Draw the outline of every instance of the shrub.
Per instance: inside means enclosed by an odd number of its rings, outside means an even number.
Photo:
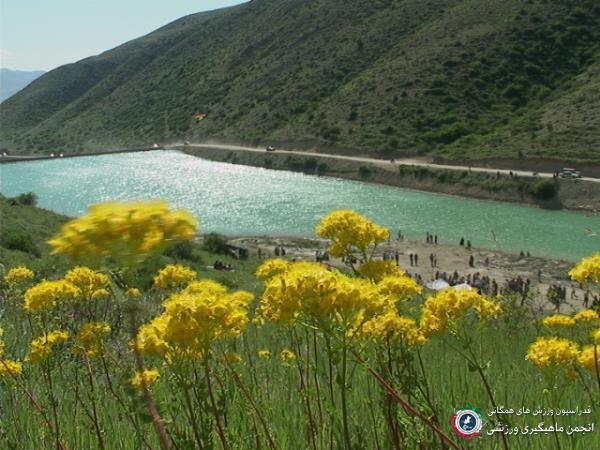
[[[536,182],[530,189],[531,195],[538,199],[543,200],[548,200],[554,198],[558,193],[559,188],[558,184],[554,180],[546,179]]]
[[[25,230],[18,228],[8,228],[4,229],[0,237],[0,243],[4,248],[8,249],[21,251],[38,257],[40,256],[40,252],[35,243],[31,235]]]
[[[37,195],[31,192],[27,193],[21,194],[16,197],[7,199],[10,206],[15,206],[19,205],[26,206],[37,206]]]
[[[318,164],[317,168],[317,172],[318,174],[322,174],[326,173],[329,169],[329,167],[326,163],[322,162]]]
[[[317,168],[318,162],[315,158],[309,158],[304,160],[303,165],[303,171],[307,173],[314,173]]]
[[[224,236],[217,233],[208,233],[204,238],[203,249],[213,254],[222,254],[224,255],[229,254],[229,250],[228,246],[227,241]]]
[[[370,168],[366,166],[360,166],[359,170],[359,174],[361,178],[365,179],[370,177],[372,173]]]
[[[197,244],[190,241],[179,241],[171,246],[164,252],[165,256],[171,257],[176,260],[186,260],[198,263],[202,263],[202,258],[198,248]]]

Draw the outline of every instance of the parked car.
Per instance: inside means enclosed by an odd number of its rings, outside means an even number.
[[[580,178],[582,174],[578,170],[570,168],[563,168],[559,174],[560,178]]]
[[[275,148],[272,146],[270,145],[266,147],[266,151],[275,151]]]

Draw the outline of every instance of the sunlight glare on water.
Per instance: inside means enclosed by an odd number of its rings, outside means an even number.
[[[8,197],[31,191],[39,196],[39,206],[71,216],[83,214],[88,205],[108,200],[165,199],[175,206],[188,209],[199,218],[202,232],[215,231],[232,235],[279,235],[312,236],[318,219],[334,208],[353,209],[390,228],[394,237],[399,229],[409,239],[424,239],[427,231],[439,235],[441,243],[457,243],[461,237],[472,240],[474,246],[514,251],[529,251],[534,255],[558,257],[574,260],[600,250],[600,240],[593,232],[600,233],[600,219],[597,215],[563,211],[552,211],[504,203],[482,201],[414,191],[358,182],[207,161],[175,151],[142,152],[4,164],[0,166],[0,192]]]

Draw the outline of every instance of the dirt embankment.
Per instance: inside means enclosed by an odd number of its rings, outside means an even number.
[[[313,153],[300,156],[277,153],[277,151],[260,153],[217,148],[179,147],[186,153],[211,160],[279,170],[301,171],[306,173],[389,185],[404,188],[476,198],[527,204],[554,209],[564,208],[573,210],[600,211],[600,183],[594,183],[581,180],[558,180],[559,190],[556,198],[549,200],[540,200],[532,195],[530,189],[539,180],[533,177],[521,177],[498,174],[487,174],[468,171],[444,170],[404,165],[392,165],[385,161],[380,164],[336,159]]]

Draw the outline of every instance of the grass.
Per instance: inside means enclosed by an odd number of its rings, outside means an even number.
[[[151,357],[144,362],[163,374],[150,391],[174,448],[197,448],[200,440],[205,448],[229,448],[270,448],[269,435],[276,449],[343,448],[348,439],[353,448],[438,448],[439,440],[421,420],[410,417],[380,386],[367,368],[375,369],[404,400],[463,445],[448,423],[456,409],[469,405],[483,412],[485,423],[483,437],[470,441],[469,448],[502,449],[501,437],[486,435],[494,423],[490,395],[481,380],[484,375],[497,405],[516,410],[552,408],[569,409],[593,407],[591,415],[570,415],[555,418],[561,426],[582,426],[599,420],[597,381],[592,373],[581,371],[579,380],[546,377],[523,358],[534,337],[550,333],[540,326],[537,313],[526,306],[522,308],[506,297],[502,317],[484,324],[468,316],[457,328],[457,334],[446,333],[432,338],[419,349],[367,342],[353,348],[364,364],[350,353],[345,360],[336,341],[318,330],[298,324],[289,327],[249,324],[239,338],[214,344],[210,368],[211,392],[199,364],[185,367],[193,407],[188,411],[182,383],[175,370],[169,370]],[[57,348],[47,364],[26,364],[19,381],[0,377],[0,448],[56,448],[55,422],[60,423],[60,441],[64,448],[160,448],[142,394],[130,388],[128,382],[137,364],[127,344],[130,338],[127,316],[134,310],[137,324],[146,322],[160,311],[160,302],[168,293],[150,288],[150,275],[167,262],[182,262],[198,270],[199,278],[212,277],[232,289],[246,289],[260,296],[263,286],[253,275],[259,261],[252,256],[243,262],[205,252],[198,243],[172,248],[148,262],[132,278],[145,294],[135,303],[124,300],[120,287],[113,282],[109,298],[98,300],[97,319],[109,320],[112,330],[107,339],[105,356],[90,359],[89,372],[84,358],[71,354],[67,348]],[[28,316],[21,306],[21,293],[4,285],[0,313],[0,327],[4,329],[5,357],[24,359],[28,344],[48,322],[74,333],[82,318],[83,307],[65,302],[41,317]],[[52,234],[65,218],[30,206],[10,205],[10,200],[2,199],[4,223],[15,223],[21,215],[29,218],[22,226],[36,231],[42,256],[2,253],[3,261],[10,268],[25,261],[32,267],[49,257],[40,240]],[[584,435],[546,434],[507,436],[508,448],[529,449],[558,448],[580,450],[598,447],[598,432]],[[553,418],[526,415],[502,416],[513,427],[536,427],[543,419],[548,427]],[[233,264],[235,272],[215,272],[206,268],[207,262],[217,258]],[[587,331],[577,327],[556,332],[577,341],[589,340]],[[417,318],[423,298],[417,298],[401,307],[405,315]],[[294,351],[298,358],[284,364],[277,357],[284,348]],[[229,364],[221,358],[222,352],[237,352],[243,361]],[[347,433],[343,430],[342,398],[348,405]],[[60,278],[67,267],[58,264],[52,273],[43,275]],[[47,426],[25,392],[33,398],[52,426]],[[256,353],[267,348],[273,356],[261,360]],[[51,370],[52,387],[44,381],[46,367]],[[216,430],[217,416],[224,432],[221,438]],[[343,360],[347,363],[346,378],[341,374]],[[460,355],[471,351],[470,362]]]
[[[185,17],[154,32],[102,54],[52,71],[0,106],[1,145],[21,153],[58,151],[76,152],[176,140],[214,138],[255,144],[262,143],[326,148],[330,151],[368,153],[377,156],[407,156],[428,154],[451,160],[508,159],[550,159],[599,164],[598,128],[599,8],[594,0],[574,2],[518,1],[491,2],[484,0],[337,1],[321,0],[305,4],[267,0]],[[209,116],[198,123],[192,116],[199,111]]]

